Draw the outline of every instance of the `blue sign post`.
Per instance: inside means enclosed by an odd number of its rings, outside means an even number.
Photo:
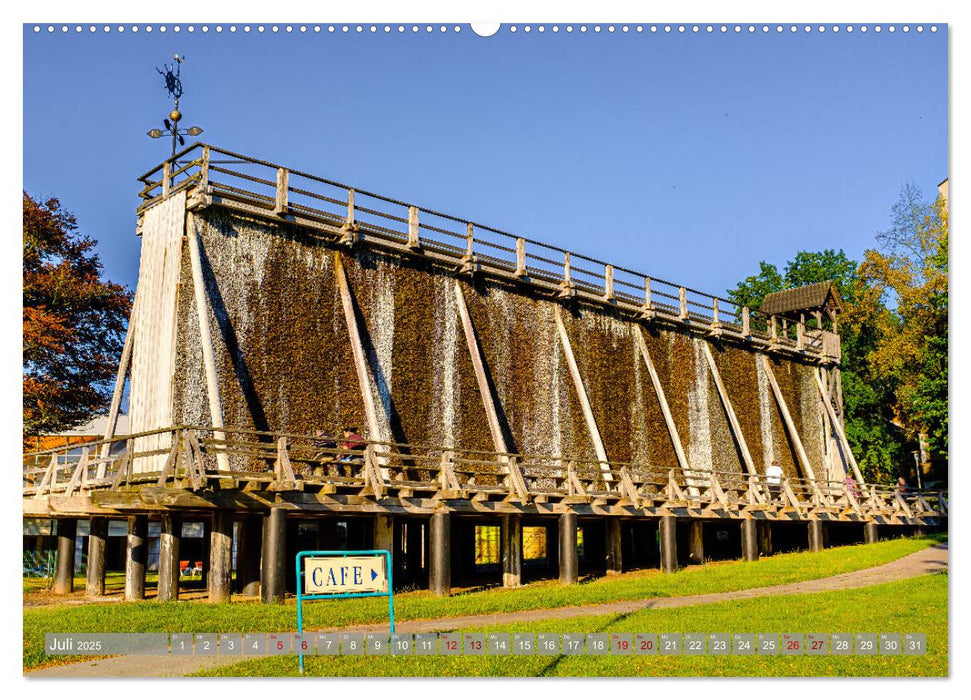
[[[386,550],[342,550],[338,551],[301,551],[296,555],[297,609],[299,641],[299,664],[301,675],[304,670],[302,601],[349,598],[387,597],[389,606],[390,634],[394,636],[394,617],[391,554]]]

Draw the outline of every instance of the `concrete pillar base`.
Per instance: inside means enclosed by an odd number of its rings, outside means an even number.
[[[671,573],[677,570],[678,566],[676,527],[676,517],[671,515],[661,516],[660,523],[660,558],[661,570],[666,573]]]
[[[146,515],[137,515],[128,517],[127,554],[126,560],[125,601],[132,601],[143,600],[145,596],[145,572],[147,561],[147,539],[148,519]]]
[[[577,530],[577,513],[570,512],[561,514],[559,518],[559,559],[560,583],[570,585],[578,582]]]
[[[77,520],[73,518],[57,519],[57,557],[55,577],[53,589],[55,594],[68,594],[72,592],[75,569],[75,553],[77,530]]]
[[[105,567],[106,547],[108,531],[108,519],[104,517],[92,517],[90,521],[88,547],[88,557],[86,577],[86,596],[91,597],[99,597],[105,594]]]
[[[446,511],[437,511],[430,517],[430,534],[429,589],[435,596],[450,596],[451,580],[450,513]]]

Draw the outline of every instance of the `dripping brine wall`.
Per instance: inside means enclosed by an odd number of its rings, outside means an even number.
[[[359,246],[339,253],[304,230],[277,227],[212,208],[189,215],[188,233],[198,232],[225,424],[230,427],[309,434],[318,429],[334,434],[345,424],[367,427],[335,274],[335,254],[343,255],[372,375],[372,392],[386,421],[380,428],[396,441],[492,451],[493,445],[458,311],[453,271],[412,256],[400,256]],[[500,282],[462,277],[460,282],[494,391],[507,448],[518,453],[596,459],[596,455],[553,319],[558,302]],[[562,317],[609,460],[675,468],[677,461],[658,400],[635,341],[637,326],[612,314],[609,309],[580,304],[561,307]],[[704,355],[705,337],[648,326],[641,326],[691,466],[740,473],[745,470]],[[800,474],[782,419],[756,354],[739,348],[711,346],[757,468],[777,459],[791,477]],[[210,421],[189,258],[183,256],[173,406],[174,423],[208,425]],[[816,471],[823,465],[821,404],[813,393],[813,366],[773,361],[773,369]]]

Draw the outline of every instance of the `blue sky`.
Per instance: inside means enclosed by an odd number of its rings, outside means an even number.
[[[34,196],[56,196],[77,216],[83,232],[95,237],[110,278],[134,286],[140,245],[135,235],[136,177],[166,157],[168,144],[145,136],[172,108],[155,67],[183,52],[184,123],[201,125],[210,143],[561,246],[712,293],[721,293],[757,269],[760,258],[781,265],[800,249],[841,248],[857,259],[884,227],[903,182],[914,181],[930,199],[947,173],[947,30],[919,33],[703,33],[511,33],[505,28],[490,39],[463,32],[433,33],[228,33],[151,32],[36,33],[24,27],[24,188]]]

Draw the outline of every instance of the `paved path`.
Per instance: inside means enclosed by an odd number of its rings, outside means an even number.
[[[892,562],[875,567],[815,580],[728,592],[617,602],[603,604],[435,619],[398,622],[395,630],[402,633],[447,632],[462,628],[554,619],[567,619],[581,616],[623,614],[648,609],[659,609],[698,605],[768,596],[814,593],[858,588],[948,570],[948,549],[946,543],[932,546]],[[48,668],[26,674],[30,677],[104,677],[177,676],[240,661],[241,657],[204,657],[140,656],[130,655]],[[386,623],[339,628],[343,631],[383,631],[388,628]]]

